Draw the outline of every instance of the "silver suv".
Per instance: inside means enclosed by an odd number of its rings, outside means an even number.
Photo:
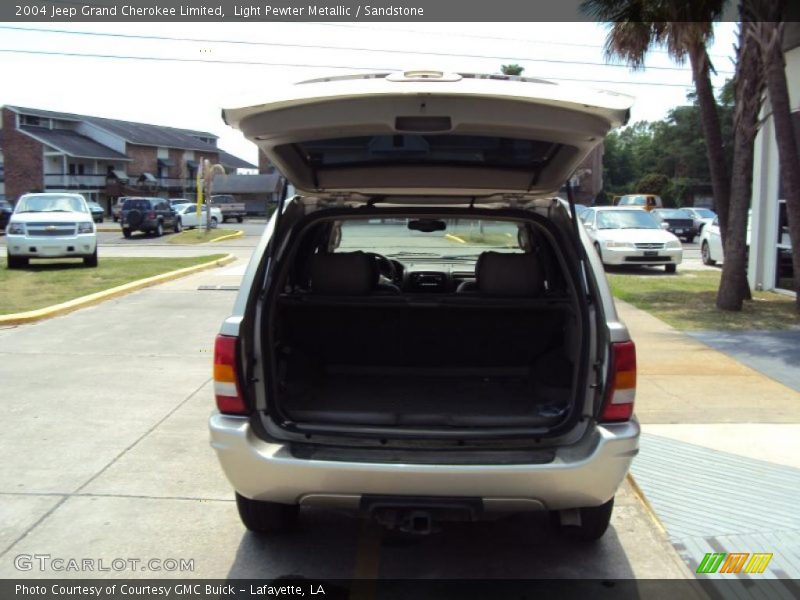
[[[552,197],[590,150],[613,128],[627,121],[630,98],[608,93],[573,91],[542,80],[426,71],[342,77],[306,82],[266,104],[224,111],[225,119],[256,143],[299,192],[274,213],[247,269],[232,315],[224,322],[215,343],[214,375],[217,409],[210,419],[211,443],[235,492],[241,520],[249,530],[264,533],[290,529],[301,506],[348,508],[402,530],[426,534],[435,520],[481,519],[528,511],[550,511],[566,534],[585,541],[600,538],[609,524],[614,496],[638,450],[639,425],[633,415],[636,374],[635,347],[618,319],[601,264],[570,202]]]

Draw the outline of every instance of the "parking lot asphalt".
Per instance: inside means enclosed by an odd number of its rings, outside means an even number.
[[[303,512],[299,532],[266,540],[245,532],[238,519],[232,493],[209,446],[206,422],[213,405],[210,364],[214,335],[231,308],[235,294],[221,287],[238,284],[244,261],[195,275],[47,321],[0,330],[0,375],[6,401],[3,442],[5,460],[0,465],[0,577],[83,577],[82,572],[18,571],[14,558],[27,554],[48,554],[52,557],[105,559],[193,559],[193,570],[178,573],[127,568],[101,575],[120,577],[246,577],[269,578],[290,575],[318,578],[380,577],[413,578],[684,578],[692,576],[628,482],[620,489],[610,531],[597,545],[577,545],[553,533],[544,514],[491,523],[453,524],[427,537],[400,537],[336,512]]]

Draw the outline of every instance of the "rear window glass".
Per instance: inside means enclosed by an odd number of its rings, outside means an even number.
[[[550,142],[487,136],[398,134],[394,135],[360,136],[303,142],[295,145],[307,164],[320,167],[349,166],[365,164],[468,164],[515,168],[527,168],[545,165],[561,145]]]
[[[338,225],[341,235],[335,252],[350,252],[356,250],[378,253],[393,258],[431,259],[444,258],[475,258],[484,251],[508,252],[523,252],[519,240],[519,225],[514,222],[485,219],[442,219],[445,228],[439,231],[424,232],[410,229],[409,224],[414,219],[400,218],[384,218],[380,219],[355,219],[342,221]]]
[[[150,201],[143,199],[131,199],[125,201],[123,205],[123,210],[127,210],[138,209],[136,210],[150,209],[151,207]]]

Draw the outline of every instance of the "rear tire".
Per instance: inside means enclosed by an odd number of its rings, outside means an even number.
[[[160,237],[163,235],[164,231],[162,222],[159,221],[154,232],[156,237]]]
[[[236,503],[240,518],[245,527],[252,532],[263,534],[287,532],[295,527],[299,510],[299,506],[278,503],[252,500],[244,497],[236,492]]]
[[[672,274],[676,273],[677,267],[677,265],[673,264],[666,264],[668,265],[664,265],[665,271],[667,273]]]
[[[218,227],[218,221],[216,217],[212,217],[210,226],[213,230],[214,229]],[[224,218],[223,221],[224,223]]]
[[[584,542],[592,542],[600,539],[606,531],[609,525],[614,503],[613,498],[604,504],[596,507],[586,507],[578,509],[580,512],[581,525],[562,525],[559,518],[558,524],[561,532],[563,536],[573,540]],[[555,513],[555,518],[558,518],[558,513]]]
[[[132,231],[129,229],[123,229],[123,235],[126,239],[130,239],[132,234]]]
[[[97,250],[95,250],[93,254],[94,255],[83,257],[83,263],[85,267],[98,267],[98,261]]]
[[[180,218],[179,218],[175,220],[174,231],[175,233],[179,233],[181,232],[183,228],[182,226],[182,222]]]
[[[712,266],[716,264],[716,261],[711,258],[709,245],[705,240],[701,247],[701,256],[703,264],[708,266]]]
[[[27,267],[29,264],[29,259],[26,257],[19,257],[7,255],[7,269],[17,269]]]
[[[243,221],[243,217],[239,216],[240,217],[236,217],[238,218],[236,219],[238,223],[242,223]]]

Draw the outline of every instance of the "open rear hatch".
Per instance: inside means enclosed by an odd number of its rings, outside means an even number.
[[[555,194],[590,150],[601,142],[610,129],[627,122],[631,98],[607,92],[582,90],[533,79],[423,71],[402,73],[336,77],[297,84],[268,103],[223,111],[225,122],[242,130],[301,192],[353,192],[365,194],[448,194],[484,195],[491,192]]]
[[[587,385],[590,366],[590,314],[574,225],[554,200],[543,210],[517,210],[525,204],[556,193],[583,159],[613,128],[626,122],[631,98],[603,92],[577,90],[539,80],[426,71],[333,78],[299,84],[265,104],[223,111],[225,120],[253,140],[302,195],[314,200],[347,197],[349,201],[325,212],[296,199],[297,217],[282,216],[276,226],[282,241],[271,246],[267,293],[258,299],[260,317],[243,323],[261,334],[265,372],[252,378],[270,383],[258,401],[283,428],[306,435],[347,431],[382,437],[434,434],[458,439],[496,434],[541,437],[578,418],[594,392]],[[325,220],[354,218],[400,219],[426,212],[430,217],[504,219],[517,223],[525,232],[516,256],[487,256],[472,273],[476,293],[417,294],[404,288],[387,295],[376,290],[361,257],[339,258],[324,227]],[[479,208],[489,198],[512,198],[500,210]],[[546,217],[560,212],[562,223]],[[354,197],[364,203],[354,208]]]

